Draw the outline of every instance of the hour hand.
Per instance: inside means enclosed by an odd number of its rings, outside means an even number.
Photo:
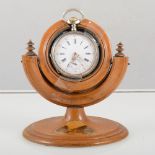
[[[71,66],[70,65],[70,64],[77,65],[77,63],[75,63],[75,61],[77,57],[76,51],[75,53],[73,53],[71,60],[68,64],[67,67]]]
[[[72,64],[76,66],[78,64],[74,62],[69,62],[67,66],[68,67]]]

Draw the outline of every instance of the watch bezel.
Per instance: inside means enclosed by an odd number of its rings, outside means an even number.
[[[69,78],[71,80],[77,80],[82,79],[88,76],[93,73],[98,65],[100,56],[100,50],[98,44],[99,46],[99,44],[95,38],[89,33],[85,31],[84,32],[77,30],[79,31],[66,31],[61,34],[55,38],[54,42],[51,45],[51,47],[49,51],[49,55],[51,59],[51,63],[52,63],[56,71],[60,74],[66,78]],[[95,58],[94,62],[96,62],[91,65],[91,66],[85,73],[77,74],[71,74],[63,70],[57,63],[55,59],[55,54],[54,54],[56,51],[56,47],[60,40],[67,35],[71,35],[69,34],[78,34],[83,35],[88,38],[89,38],[89,39],[93,45],[95,49]]]

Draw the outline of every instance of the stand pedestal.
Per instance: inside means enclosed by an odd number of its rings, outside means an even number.
[[[120,124],[114,121],[103,118],[90,116],[86,116],[86,115],[83,108],[72,107],[68,107],[66,113],[64,117],[55,117],[42,120],[34,123],[30,125],[25,129],[23,133],[24,137],[31,141],[42,144],[46,145],[65,146],[88,146],[104,144],[111,143],[120,140],[124,138],[128,135],[128,133],[127,129]]]

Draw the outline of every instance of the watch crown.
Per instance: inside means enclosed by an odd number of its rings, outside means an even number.
[[[80,22],[80,20],[79,19],[75,17],[71,17],[71,18],[67,20],[67,23],[72,25],[77,24],[81,23]]]
[[[67,20],[67,23],[71,25],[71,29],[72,31],[76,31],[77,29],[76,25],[80,23],[80,19],[79,19],[75,17],[71,17],[71,18]]]

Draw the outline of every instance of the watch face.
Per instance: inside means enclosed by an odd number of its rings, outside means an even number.
[[[66,32],[59,36],[54,42],[51,48],[50,54],[51,60],[56,70],[64,76],[72,79],[75,78],[82,78],[88,75],[94,71],[98,63],[99,59],[99,50],[98,45],[95,39],[89,34],[85,32],[73,31],[69,31],[71,32]]]

